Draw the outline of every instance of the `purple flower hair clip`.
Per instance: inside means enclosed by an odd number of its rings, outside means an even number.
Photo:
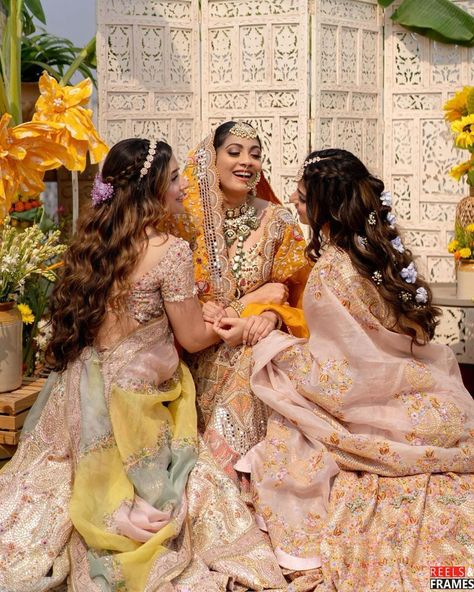
[[[114,192],[114,188],[112,184],[104,182],[101,176],[98,172],[95,177],[91,195],[93,206],[96,207],[106,201],[110,200],[113,196]]]
[[[415,283],[417,278],[417,271],[413,262],[412,262],[407,266],[409,267],[403,268],[400,272],[400,276],[408,283]]]

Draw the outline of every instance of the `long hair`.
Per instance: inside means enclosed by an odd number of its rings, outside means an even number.
[[[163,142],[157,142],[156,151],[147,174],[141,178],[140,173],[148,153],[150,142],[144,139],[127,139],[119,142],[111,148],[104,162],[101,175],[103,181],[113,186],[113,195],[111,199],[85,209],[78,223],[77,230],[65,255],[59,279],[53,292],[51,308],[52,320],[52,337],[47,349],[47,361],[58,371],[64,370],[69,362],[75,360],[86,346],[92,345],[103,322],[108,307],[118,311],[124,307],[130,276],[148,242],[147,229],[152,228],[164,230],[168,216],[164,201],[164,196],[169,185],[169,166],[172,153],[171,147]]]
[[[308,256],[314,261],[321,255],[321,230],[329,234],[329,242],[347,253],[357,271],[363,276],[375,282],[382,297],[391,305],[396,317],[397,330],[411,337],[413,343],[420,345],[429,341],[433,337],[440,311],[432,305],[432,294],[428,284],[418,275],[414,283],[407,283],[399,273],[413,262],[413,255],[401,243],[399,232],[392,219],[391,207],[383,197],[384,183],[370,173],[362,162],[348,151],[339,149],[328,149],[312,152],[306,159],[302,178],[306,191],[306,212],[312,231],[312,237],[307,249]],[[419,287],[426,290],[426,303],[417,302]],[[417,327],[422,331],[421,340]]]

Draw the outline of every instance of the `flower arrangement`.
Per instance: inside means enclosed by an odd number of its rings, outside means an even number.
[[[0,235],[0,302],[17,301],[23,296],[26,281],[32,276],[43,277],[51,281],[55,281],[56,277],[54,270],[61,264],[54,260],[65,251],[66,245],[59,243],[60,231],[54,231],[46,235],[38,225],[33,225],[20,232],[10,224],[10,219],[6,218],[3,223]]]
[[[454,254],[456,261],[470,259],[474,258],[474,222],[463,227],[459,224],[456,225],[454,238],[448,245],[448,252]]]
[[[450,175],[459,181],[465,174],[467,178],[468,185],[474,186],[474,86],[466,86],[445,103],[443,108],[446,112],[445,117],[451,124],[451,131],[455,134],[454,142],[456,147],[463,149],[468,150],[470,154],[470,158],[464,162],[453,167],[450,171]]]

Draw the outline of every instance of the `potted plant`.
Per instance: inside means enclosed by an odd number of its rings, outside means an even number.
[[[25,286],[27,281],[33,278],[45,278],[50,281],[54,281],[56,277],[54,270],[58,265],[57,258],[66,250],[66,245],[59,243],[60,231],[54,231],[47,234],[36,224],[22,231],[18,230],[10,224],[9,218],[5,218],[0,230],[0,350],[2,354],[0,358],[0,392],[13,390],[21,386],[23,369],[22,328],[23,322],[34,322],[34,316],[28,305],[19,303],[24,296]]]

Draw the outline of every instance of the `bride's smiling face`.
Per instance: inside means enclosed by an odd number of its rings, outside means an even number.
[[[223,143],[216,151],[216,166],[219,176],[221,189],[226,196],[230,198],[239,198],[244,199],[250,190],[254,185],[257,174],[262,170],[261,157],[261,147],[258,139],[244,138],[230,134],[228,134]]]

